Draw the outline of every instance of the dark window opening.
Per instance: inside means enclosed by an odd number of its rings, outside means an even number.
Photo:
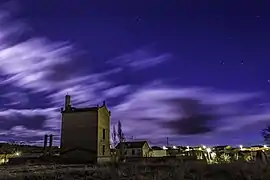
[[[105,145],[103,145],[102,148],[102,155],[105,155]]]
[[[133,148],[132,150],[132,155],[136,154],[135,153],[135,150]]]
[[[103,129],[103,140],[105,140],[105,129]]]

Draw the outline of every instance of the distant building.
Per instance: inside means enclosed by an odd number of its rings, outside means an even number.
[[[148,157],[149,155],[150,147],[147,141],[135,141],[131,142],[124,142],[122,143],[124,152],[124,156],[127,157]],[[116,147],[116,149],[120,150],[120,142]]]
[[[62,118],[61,132],[60,155],[62,157],[70,160],[72,159],[77,161],[88,162],[94,162],[105,161],[110,160],[110,112],[107,108],[104,101],[102,106],[82,108],[76,108],[71,106],[70,97],[69,95],[66,95],[65,100],[65,109],[61,108]]]
[[[149,157],[163,157],[167,156],[167,150],[165,150],[161,148],[162,149],[151,149],[149,152]]]

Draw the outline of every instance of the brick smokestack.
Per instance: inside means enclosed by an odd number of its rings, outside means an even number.
[[[46,133],[44,136],[44,148],[43,146],[44,155],[48,154],[47,153],[47,148],[48,136]]]
[[[52,133],[49,137],[49,154],[51,157],[52,153],[52,145],[53,141],[53,137]]]
[[[71,102],[71,96],[70,95],[66,95],[65,98],[65,110],[69,109],[71,105],[70,106]]]

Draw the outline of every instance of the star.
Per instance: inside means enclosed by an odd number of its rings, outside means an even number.
[[[268,79],[267,82],[270,83],[270,79]]]
[[[140,22],[141,21],[141,17],[139,16],[137,16],[136,19],[137,22]]]
[[[241,62],[242,66],[244,63],[243,59]]]
[[[223,65],[226,63],[224,61],[220,61],[220,64]]]
[[[260,16],[258,15],[255,17],[258,19],[260,19]]]

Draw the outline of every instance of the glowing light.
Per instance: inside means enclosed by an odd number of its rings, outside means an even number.
[[[243,145],[239,145],[240,149],[242,150],[243,149]]]
[[[164,149],[162,150],[166,150],[169,149],[165,146],[161,147]]]
[[[205,145],[202,146],[204,150],[205,148],[206,150],[206,146]]]
[[[263,145],[264,148],[267,148],[267,145]]]
[[[20,156],[21,154],[21,152],[16,152],[15,154],[16,156]]]
[[[177,147],[175,146],[173,146],[173,149],[177,149]]]
[[[206,148],[206,150],[209,154],[211,151],[211,149],[210,148]]]

